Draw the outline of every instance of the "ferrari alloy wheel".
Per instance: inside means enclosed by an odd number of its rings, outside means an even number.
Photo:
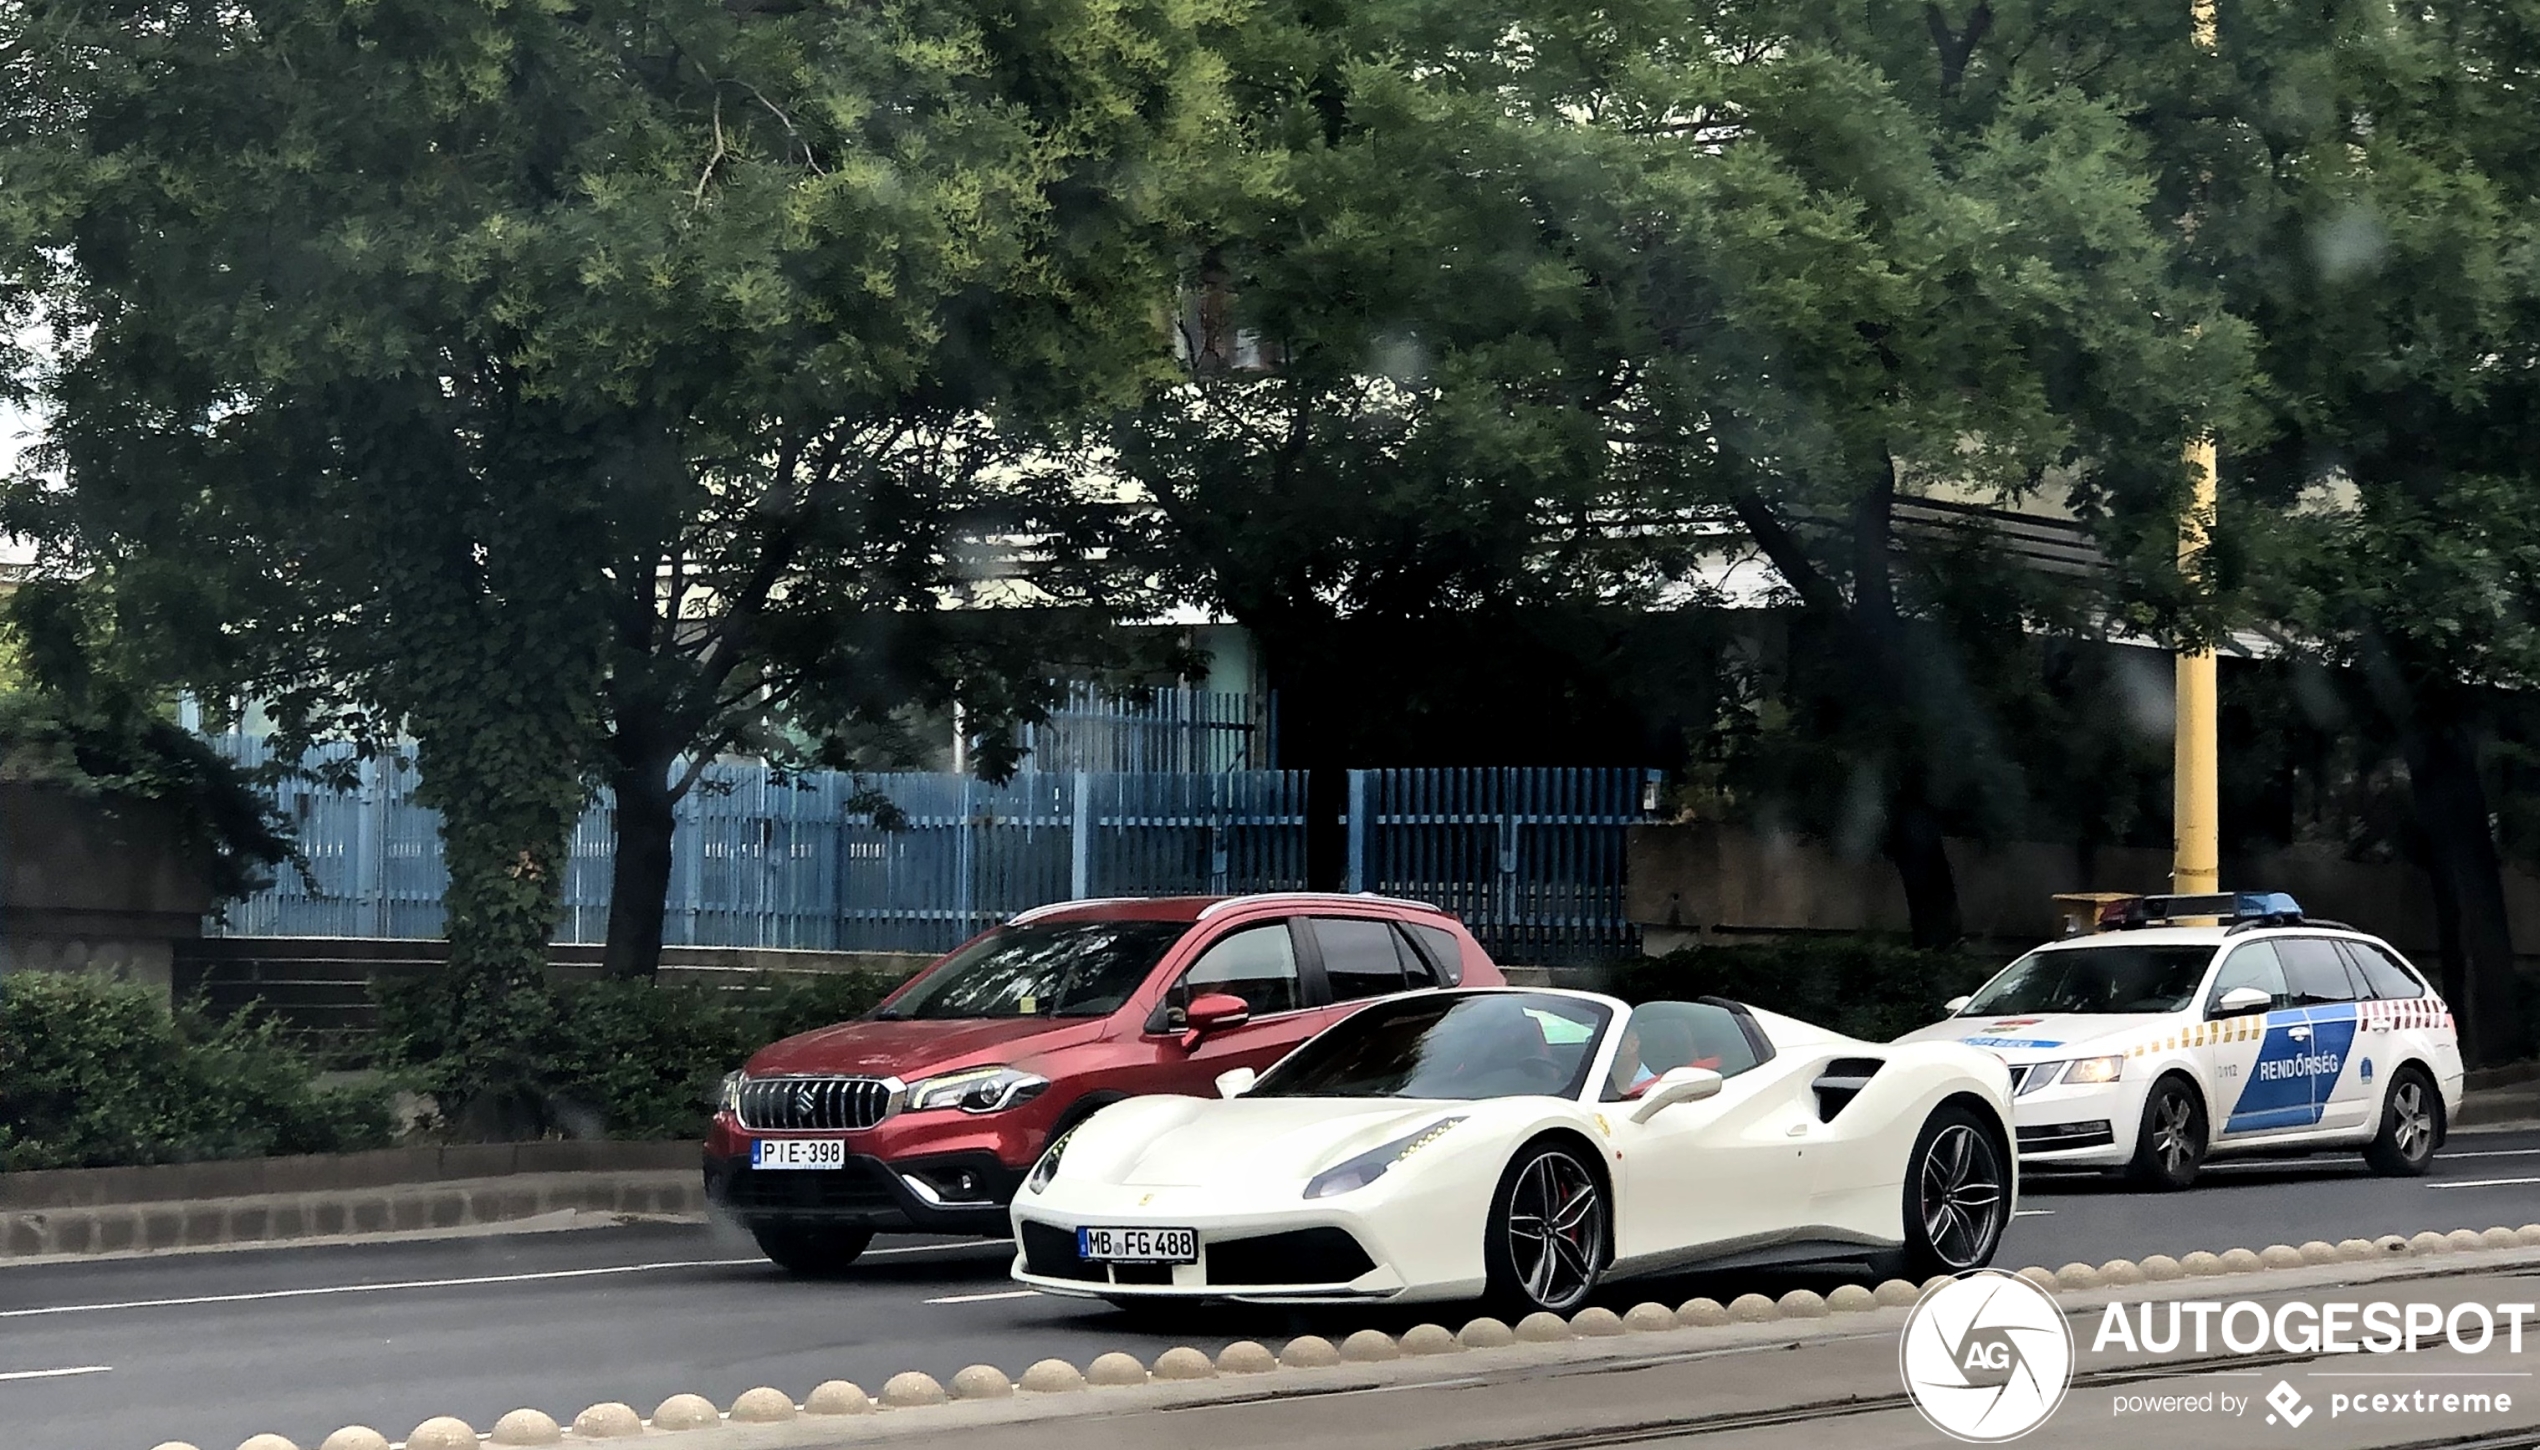
[[[1486,1244],[1492,1297],[1511,1308],[1565,1313],[1581,1305],[1593,1290],[1609,1256],[1610,1233],[1605,1191],[1593,1171],[1569,1148],[1547,1144],[1522,1152],[1503,1180],[1495,1201]]]
[[[1947,1105],[1926,1122],[1908,1164],[1905,1203],[1904,1266],[1917,1283],[1934,1275],[1960,1273],[1989,1264],[2010,1217],[2012,1178],[2001,1140],[1972,1111]]]
[[[2410,1066],[2395,1074],[2386,1099],[2379,1131],[2364,1152],[2368,1165],[2383,1176],[2420,1176],[2429,1169],[2438,1136],[2437,1114],[2440,1106],[2432,1085],[2419,1070]]]
[[[2126,1174],[2136,1182],[2159,1190],[2178,1190],[2191,1186],[2198,1174],[2209,1143],[2205,1111],[2199,1093],[2184,1079],[2172,1075],[2157,1082],[2147,1097],[2139,1130],[2135,1152]]]

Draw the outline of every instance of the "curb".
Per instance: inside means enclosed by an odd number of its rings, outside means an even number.
[[[701,1215],[706,1209],[702,1183],[694,1169],[609,1173],[524,1174],[387,1187],[0,1212],[0,1265],[17,1259],[175,1251],[371,1234],[421,1232],[516,1222],[568,1211],[652,1217]]]
[[[874,1392],[845,1381],[824,1381],[798,1402],[775,1387],[753,1387],[722,1411],[700,1395],[673,1394],[646,1417],[622,1402],[590,1406],[572,1420],[570,1442],[676,1436],[676,1450],[775,1450],[905,1434],[940,1436],[975,1427],[1039,1419],[1326,1393],[1587,1361],[1666,1361],[1721,1352],[1890,1332],[1937,1279],[1918,1287],[1902,1280],[1841,1286],[1825,1295],[1795,1289],[1776,1300],[1748,1293],[1727,1306],[1699,1297],[1673,1309],[1645,1302],[1622,1314],[1595,1306],[1570,1317],[1534,1314],[1512,1327],[1493,1318],[1474,1319],[1455,1332],[1440,1324],[1419,1324],[1399,1337],[1364,1328],[1340,1342],[1304,1335],[1276,1350],[1252,1340],[1229,1345],[1214,1358],[1193,1347],[1168,1348],[1150,1364],[1119,1351],[1098,1356],[1086,1367],[1051,1358],[1031,1365],[1017,1381],[995,1365],[969,1365],[945,1383],[913,1370],[892,1376]],[[2540,1266],[2540,1222],[2523,1226],[2313,1243],[2018,1270],[2083,1313],[2116,1302],[2212,1292],[2228,1278],[2245,1294]],[[498,1420],[483,1442],[498,1447],[566,1443],[566,1433],[546,1412],[522,1408]],[[473,1450],[479,1433],[460,1420],[435,1416],[398,1443],[406,1450]],[[348,1425],[313,1450],[395,1450],[371,1427]],[[237,1450],[302,1450],[280,1435],[258,1435]],[[155,1450],[206,1450],[183,1442],[164,1442]]]

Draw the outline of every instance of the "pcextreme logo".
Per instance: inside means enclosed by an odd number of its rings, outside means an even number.
[[[1923,1296],[1910,1315],[1900,1343],[1900,1372],[1909,1397],[1928,1422],[1951,1438],[1974,1443],[1999,1443],[2019,1438],[2045,1422],[2063,1401],[2071,1382],[2076,1353],[2069,1328],[2053,1297],[2028,1281],[1992,1269],[1968,1273]]]

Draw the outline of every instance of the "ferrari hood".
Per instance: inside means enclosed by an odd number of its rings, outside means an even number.
[[[2012,1062],[2029,1062],[2072,1057],[2099,1043],[2128,1041],[2158,1029],[2173,1020],[2169,1014],[2042,1014],[1951,1018],[1905,1035],[1899,1042],[1956,1041],[1993,1052]]]
[[[1134,1187],[1212,1187],[1302,1180],[1354,1154],[1472,1110],[1473,1104],[1411,1100],[1293,1099],[1178,1100],[1179,1112],[1134,1114],[1101,1144],[1087,1144],[1081,1169],[1077,1150],[1070,1149],[1069,1172]]]

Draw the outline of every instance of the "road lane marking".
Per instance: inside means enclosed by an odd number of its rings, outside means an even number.
[[[1023,1290],[990,1292],[929,1298],[920,1302],[927,1305],[957,1305],[1040,1297],[1038,1290],[1024,1289]]]
[[[2015,1210],[2014,1217],[2053,1216],[2056,1211],[2050,1210],[2043,1210],[2027,1209],[2025,1210]]]
[[[89,1375],[99,1373],[111,1372],[112,1366],[95,1365],[38,1370],[0,1372],[0,1382],[49,1379]]]
[[[2458,1151],[2445,1152],[2441,1156],[2446,1160],[2465,1158],[2481,1158],[2515,1156],[2540,1156],[2540,1148],[2528,1148],[2526,1149],[2500,1150]]]
[[[310,1287],[279,1290],[0,1310],[0,1320],[87,1313],[202,1306],[400,1291],[532,1283],[703,1268],[766,1265],[764,1257],[666,1261],[555,1271]],[[959,1243],[917,1246],[871,1251],[868,1256],[975,1249],[983,1245]]]
[[[2445,1190],[2508,1186],[2520,1186],[2540,1184],[2540,1176],[2495,1179],[2434,1181],[2424,1185],[2431,1189]]]

